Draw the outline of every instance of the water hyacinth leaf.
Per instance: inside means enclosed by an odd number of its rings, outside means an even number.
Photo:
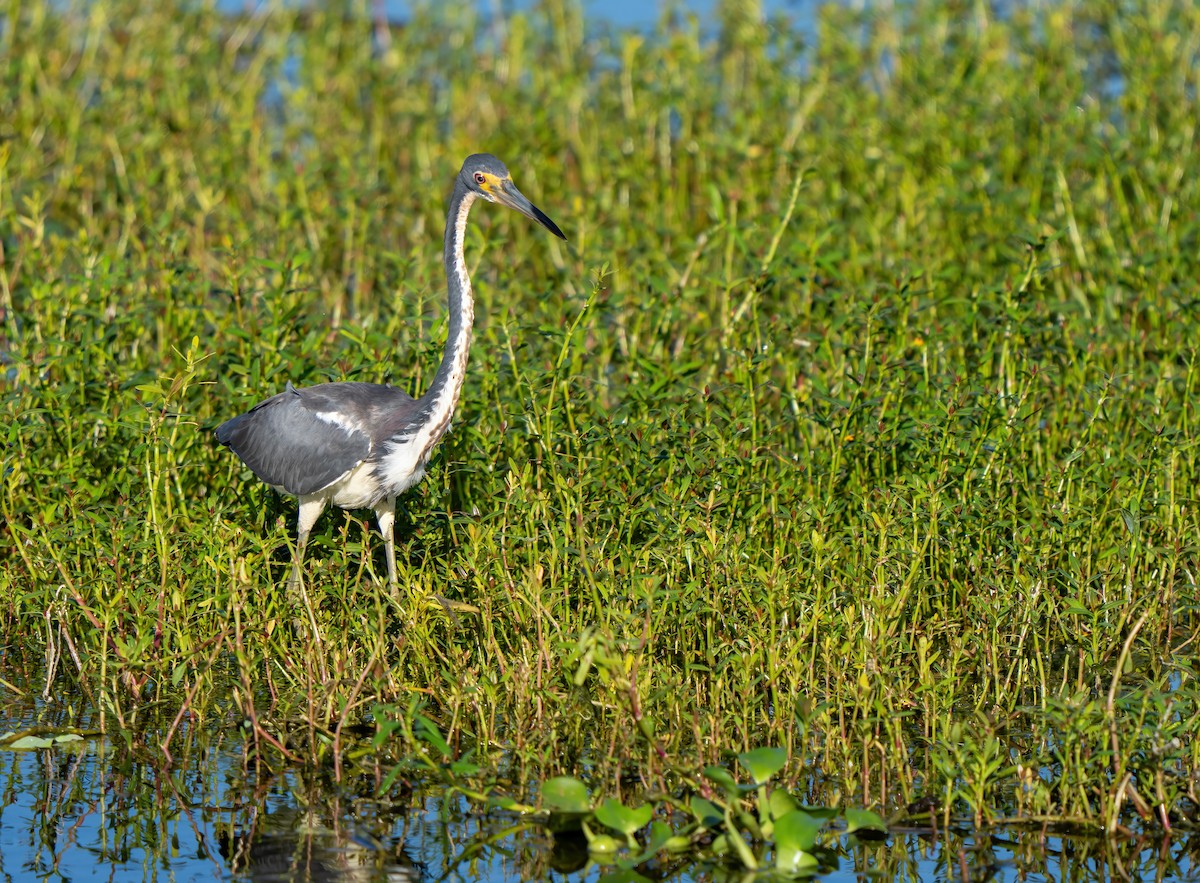
[[[649,835],[641,861],[650,858],[661,849],[665,848],[668,842],[675,836],[674,831],[668,823],[656,820],[651,824]]]
[[[657,852],[662,849],[678,849],[680,840],[686,845],[690,842],[690,838],[681,835],[677,835],[670,825],[664,822],[655,820],[651,825],[650,836],[647,845],[647,852]]]
[[[662,848],[671,853],[679,853],[691,848],[692,844],[691,837],[681,834],[676,834],[671,837],[664,843]]]
[[[729,833],[722,833],[713,839],[710,848],[715,856],[722,857],[728,854],[733,848]]]
[[[808,877],[815,876],[819,870],[819,863],[816,857],[806,853],[801,853],[798,864],[789,875],[799,877]]]
[[[877,835],[885,835],[889,832],[885,820],[877,814],[869,810],[849,808],[845,811],[845,817],[847,824],[847,834],[871,832]]]
[[[635,809],[626,808],[623,804],[612,798],[607,798],[595,811],[595,818],[603,824],[628,836],[645,826],[650,820],[653,810],[649,804],[645,804]]]
[[[787,814],[795,811],[799,809],[797,802],[788,792],[781,788],[775,788],[771,792],[768,798],[768,804],[771,818],[777,820]]]
[[[783,850],[810,852],[814,847],[818,835],[824,823],[819,819],[815,818],[800,810],[796,810],[777,819],[774,828],[774,836],[777,853]]]
[[[732,774],[723,767],[712,765],[704,768],[703,775],[715,784],[719,785],[730,797],[736,797],[750,789],[739,786]]]
[[[44,749],[59,745],[67,744],[84,741],[84,736],[73,732],[43,735],[31,731],[20,735],[10,732],[0,738],[0,747],[18,751]]]
[[[768,781],[783,768],[787,760],[787,753],[783,749],[764,747],[739,754],[738,759],[743,768],[747,771],[756,785],[762,785]]]
[[[709,800],[696,796],[690,800],[690,808],[693,815],[702,827],[710,828],[720,824],[724,818],[722,810]]]
[[[26,735],[7,743],[3,747],[8,749],[17,751],[42,749],[50,747],[53,744],[51,740],[40,736]]]
[[[783,816],[776,821],[774,830],[775,840],[775,868],[785,875],[815,874],[819,863],[811,851],[822,823],[799,810]]]
[[[816,873],[819,868],[819,863],[816,857],[809,853],[802,851],[776,850],[775,868],[781,873],[790,876],[808,876]]]
[[[591,811],[591,804],[586,786],[576,778],[568,776],[560,776],[548,780],[542,787],[542,802],[547,809],[570,813],[586,813]]]
[[[616,839],[606,834],[594,834],[588,840],[588,850],[590,854],[601,856],[609,856],[614,854],[620,849],[620,842]]]
[[[659,851],[667,847],[668,843],[675,837],[673,829],[664,822],[656,820],[650,825],[650,832],[645,847],[641,853],[618,862],[621,866],[630,868],[635,867],[654,857]]]

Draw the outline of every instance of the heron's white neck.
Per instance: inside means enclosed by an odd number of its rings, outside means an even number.
[[[448,336],[441,362],[429,389],[420,400],[424,406],[420,433],[425,455],[447,430],[462,389],[468,360],[474,314],[472,287],[465,262],[463,244],[469,211],[477,196],[456,180],[446,226],[444,247],[448,292]]]

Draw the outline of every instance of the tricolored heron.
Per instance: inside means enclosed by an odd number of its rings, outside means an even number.
[[[389,583],[396,585],[394,527],[396,498],[421,480],[432,449],[447,430],[464,381],[474,314],[471,284],[464,259],[463,240],[469,210],[478,197],[510,207],[531,218],[559,238],[566,239],[555,223],[518,191],[506,166],[493,155],[469,155],[456,177],[447,215],[444,239],[444,261],[448,284],[449,331],[442,359],[428,391],[417,400],[394,386],[359,382],[333,382],[300,389],[287,384],[285,391],[259,403],[246,413],[225,422],[216,429],[217,441],[233,450],[260,479],[282,493],[297,496],[299,505],[297,541],[290,586],[300,584],[304,548],[313,527],[328,502],[345,509],[373,508],[384,540]]]

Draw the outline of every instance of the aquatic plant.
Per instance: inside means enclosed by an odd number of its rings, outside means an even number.
[[[253,761],[399,783],[460,762],[463,788],[573,776],[632,811],[651,793],[710,787],[756,862],[770,861],[740,813],[764,825],[757,790],[737,798],[697,773],[769,744],[792,760],[771,782],[803,806],[870,807],[885,817],[930,799],[929,817],[1123,831],[1196,821],[1200,702],[1196,679],[1200,361],[1194,97],[1200,12],[1168,0],[990,9],[913,0],[885,10],[823,7],[808,32],[779,19],[736,18],[715,35],[683,16],[648,33],[586,32],[578,5],[556,1],[492,21],[463,3],[420,6],[403,28],[378,23],[354,5],[229,16],[201,4],[105,2],[20,4],[4,12],[0,137],[0,439],[0,608],[5,690],[98,730],[129,750],[185,759],[205,728],[237,728]],[[514,172],[530,192],[579,195],[555,210],[570,248],[500,218],[487,219],[466,241],[483,317],[457,422],[398,524],[399,604],[384,589],[382,549],[359,514],[327,514],[310,541],[310,626],[297,634],[286,592],[289,508],[214,447],[211,429],[281,383],[355,379],[424,388],[444,335],[439,240],[445,182],[465,153],[515,146],[529,161]],[[420,718],[442,733],[449,762],[429,750]],[[628,851],[627,831],[596,823]]]

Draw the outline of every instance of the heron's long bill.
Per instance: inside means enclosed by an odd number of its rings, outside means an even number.
[[[566,240],[565,236],[559,228],[548,216],[529,201],[516,187],[510,180],[503,182],[502,190],[492,191],[497,201],[527,216],[561,239]]]

